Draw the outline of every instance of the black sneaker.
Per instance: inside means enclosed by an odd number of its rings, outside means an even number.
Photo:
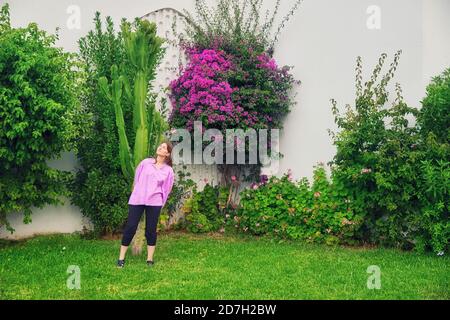
[[[117,267],[119,268],[123,268],[125,264],[125,260],[118,260],[117,263]]]
[[[147,266],[151,267],[152,266],[154,265],[154,261],[150,260],[147,261]]]

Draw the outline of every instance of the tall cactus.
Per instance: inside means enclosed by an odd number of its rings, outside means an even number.
[[[150,83],[155,77],[155,71],[164,53],[162,46],[163,40],[156,36],[156,25],[145,20],[143,21],[138,19],[134,22],[137,30],[133,31],[130,24],[126,22],[122,23],[122,31],[123,41],[128,61],[122,67],[122,71],[128,66],[132,67],[130,71],[119,76],[119,69],[115,64],[111,69],[112,80],[110,85],[105,77],[99,78],[99,85],[106,98],[110,101],[114,108],[119,139],[119,154],[122,171],[125,177],[131,182],[133,181],[135,169],[142,160],[154,153],[163,136],[163,133],[167,126],[164,119],[156,109],[154,103],[149,99]],[[132,153],[127,139],[122,104],[124,97],[133,104],[133,127],[135,134],[135,141]],[[144,237],[143,219],[141,219],[136,236],[133,242],[133,254],[141,254]]]
[[[118,130],[119,142],[120,143],[119,154],[121,167],[124,175],[128,180],[133,178],[134,172],[133,160],[134,158],[133,154],[131,153],[125,129],[125,125],[122,108],[123,79],[123,76],[119,76],[118,67],[113,64],[111,71],[112,82],[109,86],[106,77],[99,78],[99,85],[104,95],[110,103],[112,103],[116,117],[116,125]]]

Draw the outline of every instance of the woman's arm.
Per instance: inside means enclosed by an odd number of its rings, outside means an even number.
[[[130,191],[133,191],[136,184],[142,171],[144,164],[145,159],[141,161],[138,166],[135,170],[135,173],[133,183],[132,190]]]
[[[163,206],[164,206],[172,189],[174,182],[174,174],[172,168],[163,184],[162,188],[163,194]]]

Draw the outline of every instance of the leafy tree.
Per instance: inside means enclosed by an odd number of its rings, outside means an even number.
[[[57,35],[50,35],[39,29],[35,23],[30,23],[26,28],[11,28],[8,3],[1,8],[0,17],[0,226],[4,225],[10,232],[14,231],[7,220],[7,214],[13,212],[24,212],[24,223],[31,222],[32,206],[43,208],[47,204],[65,204],[60,199],[61,194],[69,197],[70,193],[66,186],[71,177],[71,173],[50,168],[45,161],[59,158],[62,152],[72,150],[75,146],[75,141],[83,137],[89,122],[89,116],[82,113],[77,97],[80,81],[78,66],[72,54],[64,53],[62,49],[54,47]]]

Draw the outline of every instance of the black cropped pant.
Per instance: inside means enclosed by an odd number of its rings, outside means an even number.
[[[145,235],[147,242],[148,246],[153,246],[156,244],[157,236],[157,226],[162,206],[129,205],[129,210],[127,222],[123,232],[122,243],[123,246],[129,246],[137,230],[138,224],[145,209],[146,215],[146,222]]]

